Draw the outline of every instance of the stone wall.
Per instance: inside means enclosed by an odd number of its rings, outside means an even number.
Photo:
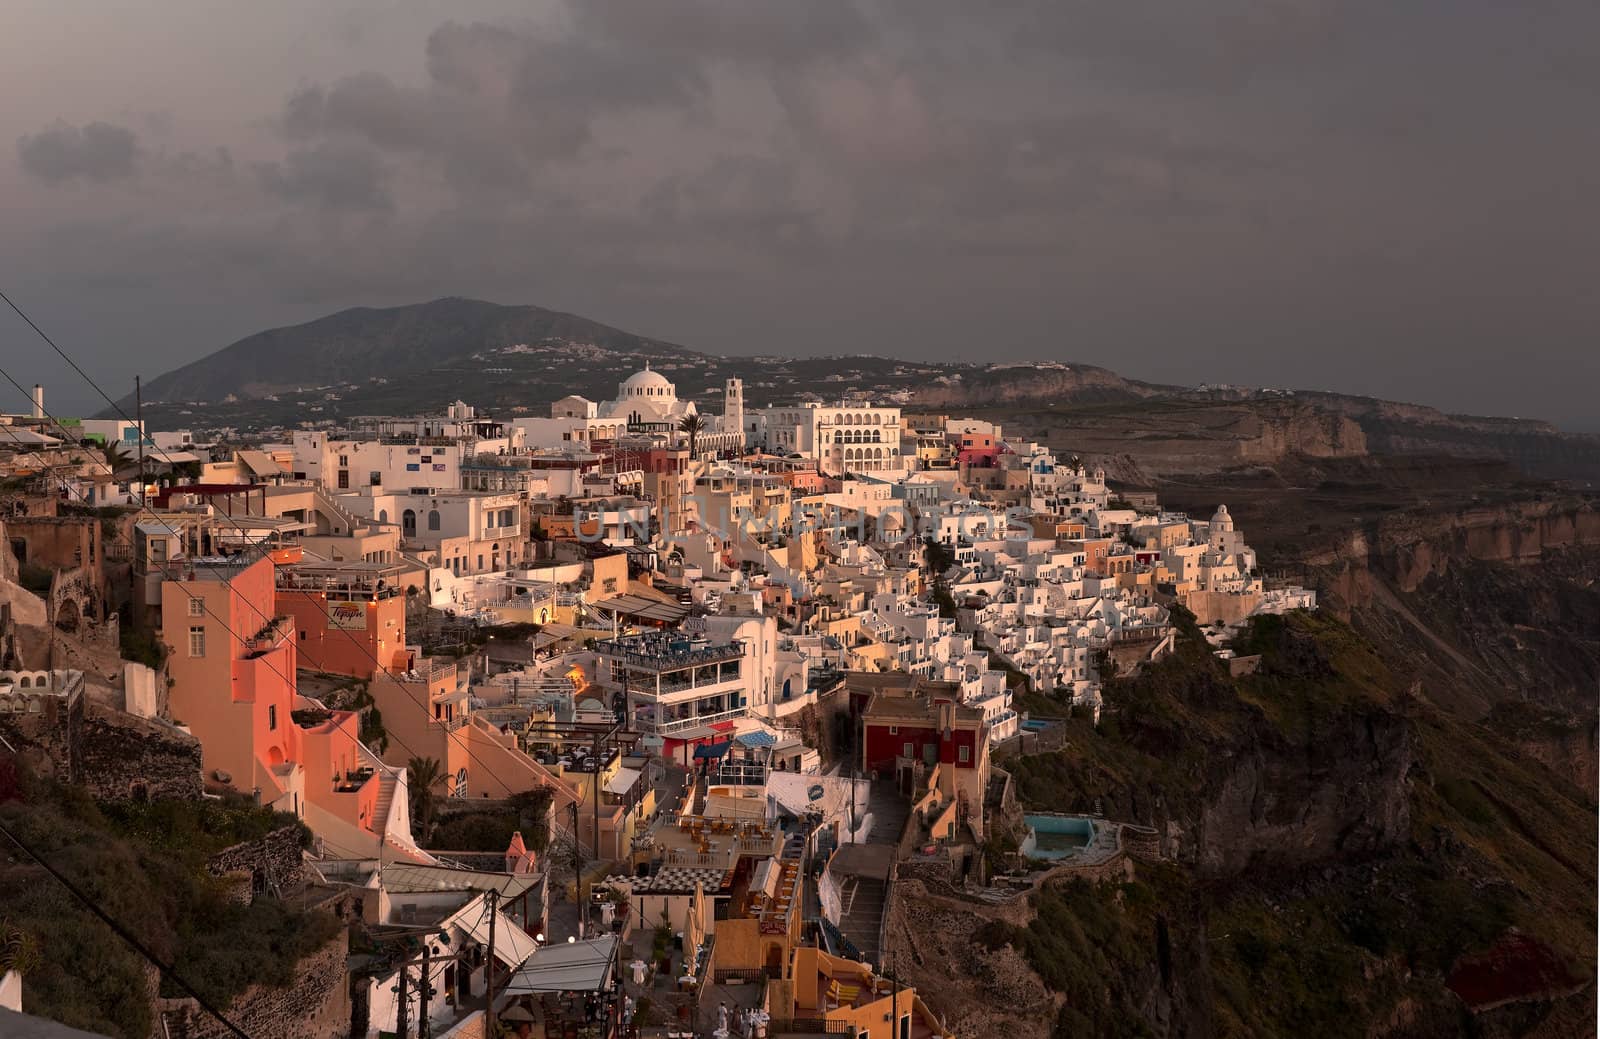
[[[233,874],[260,875],[263,881],[286,887],[300,882],[304,869],[301,842],[302,829],[297,825],[285,825],[256,840],[241,843],[222,850],[208,861],[207,870],[214,875],[225,876]]]
[[[0,671],[0,733],[13,748],[23,753],[35,770],[64,782],[78,782],[82,769],[80,747],[86,701],[81,674],[68,672],[22,671]]]
[[[93,705],[87,712],[82,726],[80,746],[81,782],[97,800],[114,801],[136,799],[199,799],[203,793],[201,749],[198,739],[169,724]]]
[[[287,987],[251,986],[234,1000],[224,1013],[253,1039],[343,1039],[349,1034],[351,1018],[347,963],[348,932],[341,929],[337,936],[312,955],[296,963],[297,983]],[[198,1007],[192,999],[155,999],[156,1022],[151,1039],[182,1035],[188,1039],[231,1039],[232,1032]]]

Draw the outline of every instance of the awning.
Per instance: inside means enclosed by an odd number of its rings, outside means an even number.
[[[641,775],[641,771],[624,767],[620,767],[615,775],[607,781],[604,788],[607,793],[622,795],[627,793],[638,781]]]
[[[238,460],[249,470],[259,476],[281,476],[286,475],[286,471],[269,452],[252,449],[244,449],[236,453]]]
[[[609,986],[616,955],[617,935],[607,935],[595,939],[570,943],[560,943],[538,948],[505,983],[502,992],[508,996],[527,994],[574,991],[591,992],[604,990]]]
[[[495,919],[494,950],[495,958],[508,968],[516,969],[534,955],[538,947],[533,938],[497,909],[494,914]],[[470,912],[460,913],[450,922],[460,927],[475,941],[487,947],[489,930],[488,914],[480,903],[482,899],[475,899],[466,907]]]
[[[731,748],[732,741],[723,741],[721,742],[696,746],[693,757],[697,760],[708,759],[719,759],[727,754]]]
[[[502,901],[519,897],[543,883],[543,875],[511,874],[451,867],[389,862],[382,865],[381,884],[391,894],[454,891],[498,891]]]
[[[653,621],[674,624],[684,619],[690,611],[680,605],[630,594],[624,594],[590,604],[597,609]]]
[[[741,745],[751,748],[759,748],[776,746],[777,741],[776,737],[765,730],[757,730],[740,734],[736,738]]]
[[[756,871],[750,889],[752,893],[760,893],[770,900],[775,897],[781,873],[781,867],[776,859],[769,857],[761,862]]]

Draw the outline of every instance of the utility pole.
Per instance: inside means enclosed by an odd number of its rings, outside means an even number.
[[[891,1012],[892,1020],[891,1039],[900,1039],[901,1030],[898,1009],[898,980],[891,968],[888,972],[891,983]]]
[[[431,1031],[429,1021],[429,996],[431,985],[430,956],[431,946],[431,936],[425,936],[422,945],[422,971],[419,989],[419,1006],[418,1039],[430,1039]],[[403,1030],[400,1034],[400,1039],[406,1039]]]
[[[142,416],[142,386],[140,376],[136,375],[136,420],[138,431],[139,506],[146,506],[144,460],[144,434]]]
[[[407,1007],[407,978],[409,967],[409,959],[403,959],[400,966],[398,985],[398,1003],[396,1035],[404,1039],[408,1034]]]
[[[487,945],[487,953],[485,961],[486,991],[486,1016],[488,1024],[486,1032],[488,1039],[493,1039],[497,1033],[494,1005],[494,983],[495,961],[494,957],[495,937],[495,924],[498,913],[497,907],[499,892],[491,889],[485,896],[489,911]]]

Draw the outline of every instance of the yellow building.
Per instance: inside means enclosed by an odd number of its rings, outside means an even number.
[[[898,984],[875,974],[869,965],[830,955],[813,947],[796,948],[789,985],[792,1031],[801,1031],[801,1022],[822,1022],[821,1032],[847,1034],[853,1030],[860,1039],[936,1039],[951,1035],[912,987]],[[804,1026],[810,1031],[814,1024]]]

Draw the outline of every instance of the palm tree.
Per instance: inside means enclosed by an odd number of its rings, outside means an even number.
[[[114,474],[132,461],[124,447],[119,442],[109,441],[102,445],[102,453],[103,459],[110,472]]]
[[[697,443],[699,434],[706,429],[704,419],[698,414],[691,414],[684,417],[679,424],[679,431],[687,434],[689,441],[689,449],[692,461],[697,457]]]
[[[441,765],[437,759],[413,756],[408,763],[408,785],[413,813],[421,832],[416,839],[424,841],[431,824],[433,809],[433,788],[441,779]]]

